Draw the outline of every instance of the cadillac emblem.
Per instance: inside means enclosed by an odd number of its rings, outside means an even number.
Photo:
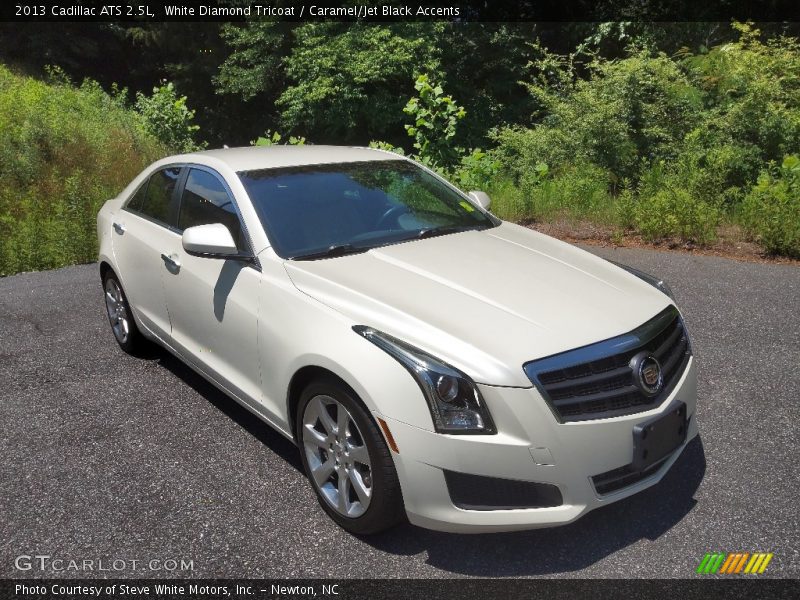
[[[661,366],[657,359],[645,352],[641,352],[633,357],[630,362],[630,366],[632,370],[633,382],[642,392],[649,396],[653,396],[659,393],[663,387],[663,378]]]

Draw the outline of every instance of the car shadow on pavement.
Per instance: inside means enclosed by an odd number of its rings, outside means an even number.
[[[155,348],[150,350],[145,358],[157,360],[161,366],[165,368],[188,385],[217,409],[235,422],[251,435],[305,476],[299,454],[296,446],[286,438],[227,395],[210,383],[180,360],[164,349]]]
[[[361,538],[378,550],[394,554],[409,555],[427,552],[429,564],[437,568],[464,575],[481,576],[518,576],[555,574],[581,570],[641,539],[655,540],[681,521],[695,506],[694,495],[705,475],[706,463],[702,441],[699,436],[688,444],[681,456],[659,484],[633,496],[593,511],[571,524],[560,527],[512,533],[465,535],[435,532],[408,525],[396,528],[379,537]]]

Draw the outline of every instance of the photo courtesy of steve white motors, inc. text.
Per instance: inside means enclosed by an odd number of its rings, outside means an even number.
[[[108,583],[102,584],[56,584],[42,585],[17,583],[14,587],[16,596],[37,596],[49,594],[56,596],[82,597],[121,596],[180,596],[184,595],[226,597],[230,596],[253,595],[257,593],[268,594],[275,596],[301,596],[305,597],[328,596],[339,596],[339,584],[306,585],[264,584],[258,586],[234,584],[230,585],[161,583],[149,584]]]

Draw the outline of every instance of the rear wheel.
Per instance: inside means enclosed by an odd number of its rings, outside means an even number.
[[[351,390],[335,379],[325,379],[311,383],[304,391],[299,402],[297,420],[304,468],[323,508],[332,519],[345,529],[355,534],[372,534],[388,529],[400,521],[404,514],[401,491],[393,461],[382,435],[366,410]]]
[[[125,352],[133,354],[142,348],[146,342],[136,325],[126,296],[116,276],[110,271],[104,276],[103,285],[107,313],[114,337],[119,345]]]

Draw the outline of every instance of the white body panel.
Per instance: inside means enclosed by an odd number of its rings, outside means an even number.
[[[180,265],[180,269],[163,269],[162,274],[167,304],[170,309],[171,331],[171,343],[183,355],[251,398],[258,400],[261,395],[261,385],[257,330],[259,303],[253,300],[259,297],[261,278],[258,272],[237,261],[208,259],[190,255],[182,248],[180,235],[174,233],[164,252],[175,257]]]
[[[148,221],[136,215],[120,210],[116,214],[109,236],[112,242],[111,249],[120,273],[124,273],[122,283],[128,292],[129,300],[137,309],[137,315],[143,325],[161,337],[169,334],[170,324],[162,279],[163,261],[160,255],[160,250],[174,234],[166,229],[156,227]]]
[[[98,216],[101,263],[119,275],[142,333],[158,341],[289,438],[293,437],[289,392],[292,380],[301,369],[312,367],[328,370],[350,385],[371,412],[386,421],[401,451],[393,455],[410,521],[426,527],[457,531],[496,531],[568,523],[590,509],[636,492],[658,481],[677,458],[679,450],[651,477],[602,498],[593,488],[589,477],[628,464],[632,456],[631,427],[662,412],[675,397],[686,403],[690,420],[689,440],[695,435],[695,366],[692,358],[669,397],[643,413],[575,423],[560,423],[523,370],[522,364],[617,336],[637,328],[671,304],[670,298],[626,271],[577,248],[513,224],[376,248],[362,254],[315,261],[286,261],[275,253],[236,171],[292,165],[401,158],[374,150],[320,147],[223,150],[172,157],[151,166],[115,199],[108,201]],[[179,233],[154,224],[122,207],[144,178],[163,165],[201,165],[218,173],[230,187],[257,260],[256,264],[191,256],[184,250]],[[435,432],[430,411],[415,380],[398,361],[351,329],[362,324],[395,336],[455,366],[477,382],[496,425],[497,435],[445,435]],[[565,503],[557,508],[477,511],[456,508],[448,495],[442,469],[477,475],[554,484],[560,488]],[[555,465],[538,466],[530,450],[547,447]],[[162,252],[180,265],[178,269],[161,259]],[[113,223],[124,224],[124,233],[115,233]]]

